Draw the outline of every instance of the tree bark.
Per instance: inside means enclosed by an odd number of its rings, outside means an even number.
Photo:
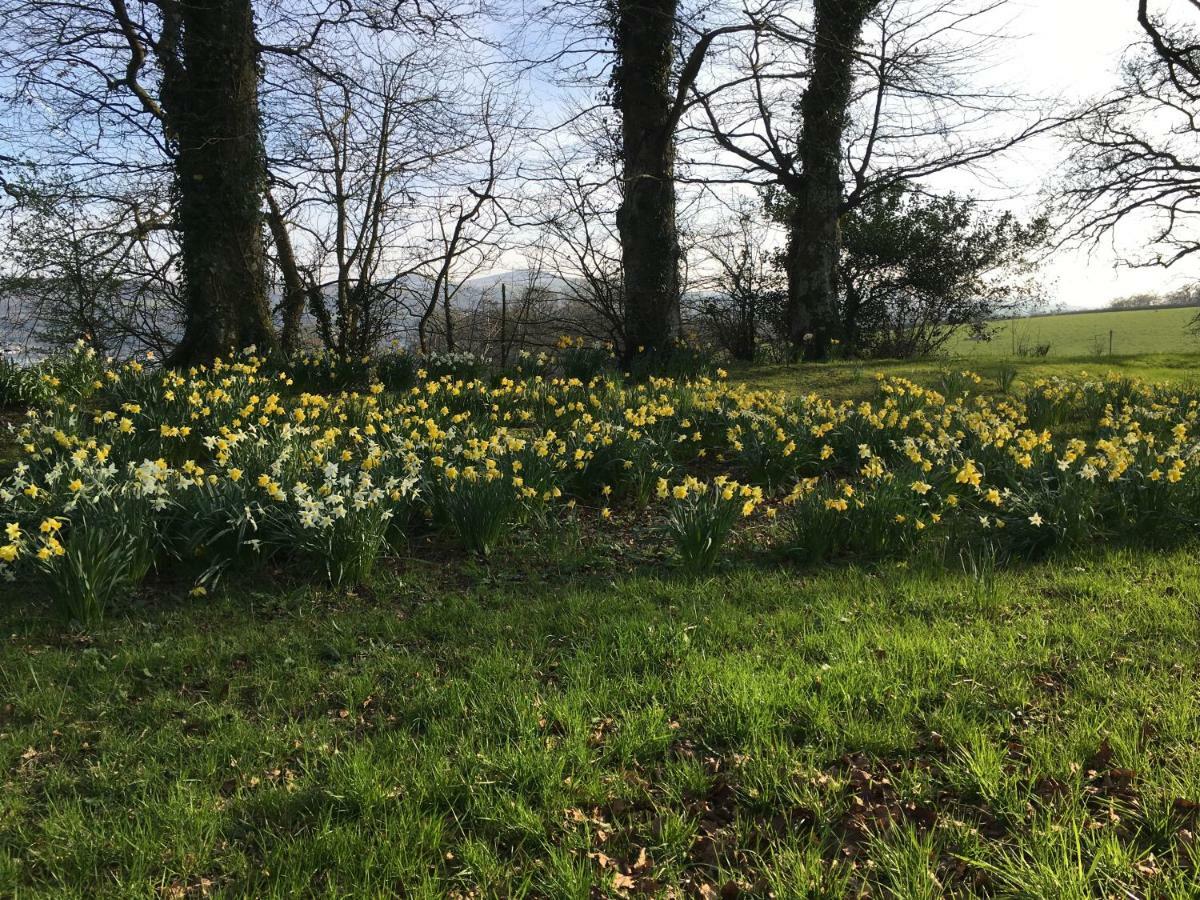
[[[157,49],[163,65],[162,100],[167,132],[175,147],[175,185],[187,308],[184,336],[168,362],[175,365],[206,363],[253,344],[259,352],[271,352],[277,347],[268,303],[262,203],[265,179],[258,99],[258,74],[253,12],[250,0],[182,0],[165,11],[164,43]]]
[[[853,284],[844,278],[845,301],[842,319],[842,336],[845,345],[844,352],[846,356],[857,356],[861,349],[862,337],[860,330],[860,315],[863,304],[863,297],[861,291]]]
[[[840,242],[839,220],[843,198],[841,151],[852,87],[854,56],[864,21],[879,0],[817,0],[815,7],[815,35],[810,82],[800,102],[801,132],[796,150],[801,173],[788,191],[793,197],[786,260],[788,284],[787,323],[794,351],[808,359],[829,359],[832,343],[839,331],[836,289],[836,273]]]
[[[299,348],[302,319],[309,292],[299,267],[283,213],[272,192],[268,189],[265,193],[268,206],[267,221],[276,250],[278,266],[282,276],[284,289],[281,310],[282,325],[279,338],[280,349],[287,356],[292,357]]]
[[[680,325],[679,270],[680,252],[677,228],[674,176],[675,151],[674,128],[677,115],[671,82],[677,0],[613,0],[613,37],[618,59],[613,73],[614,105],[622,116],[623,198],[616,219],[622,247],[625,311],[625,356],[627,361],[641,352],[653,356],[669,352]]]

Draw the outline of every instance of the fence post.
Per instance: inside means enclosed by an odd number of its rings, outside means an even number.
[[[1110,329],[1109,334],[1109,354],[1110,358],[1113,354],[1113,329]]]

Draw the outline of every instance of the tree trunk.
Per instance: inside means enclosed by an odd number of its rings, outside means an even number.
[[[268,207],[267,220],[275,246],[278,264],[283,280],[284,294],[281,306],[282,327],[280,333],[280,348],[284,354],[291,357],[299,350],[300,331],[303,313],[308,295],[308,289],[300,272],[294,250],[283,214],[272,192],[267,189],[266,196]]]
[[[756,339],[757,323],[753,308],[748,305],[755,301],[749,299],[738,322],[738,328],[733,355],[736,360],[753,363],[756,351]]]
[[[500,351],[499,355],[501,369],[506,368],[508,356],[508,349],[507,335],[508,331],[507,314],[507,297],[506,284],[502,282],[500,286],[501,290],[500,340]]]
[[[442,299],[442,304],[444,320],[444,336],[447,353],[455,353],[455,340],[451,301],[448,281],[444,281],[442,287],[443,294]]]
[[[817,0],[811,80],[800,102],[801,130],[797,150],[800,174],[788,191],[793,197],[786,262],[788,285],[787,324],[794,351],[809,359],[829,359],[832,342],[838,332],[836,273],[840,241],[839,219],[842,205],[841,152],[853,80],[853,60],[864,20],[879,0]]]
[[[848,279],[844,279],[845,302],[842,319],[842,334],[844,342],[844,351],[847,356],[857,356],[861,349],[862,336],[860,326],[860,315],[863,304],[863,297],[861,291]]]
[[[677,0],[614,0],[612,29],[618,59],[613,74],[614,104],[622,119],[623,199],[616,217],[622,248],[625,306],[625,360],[642,353],[654,356],[668,352],[679,330],[679,253],[674,178],[675,142],[671,82]]]
[[[275,350],[275,339],[267,297],[262,199],[265,179],[258,100],[258,76],[253,13],[250,0],[183,0],[171,9],[173,47],[167,50],[162,83],[163,108],[175,153],[175,184],[187,308],[184,336],[168,362],[177,366],[203,363],[253,344],[261,353]]]

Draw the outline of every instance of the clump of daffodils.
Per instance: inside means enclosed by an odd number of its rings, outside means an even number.
[[[656,495],[668,502],[667,530],[673,538],[684,568],[691,573],[699,573],[712,569],[737,519],[751,516],[764,499],[762,487],[741,484],[721,474],[708,483],[690,475],[672,486],[664,477],[658,481]]]

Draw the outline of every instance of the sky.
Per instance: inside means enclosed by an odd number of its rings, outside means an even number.
[[[1039,96],[1061,96],[1078,101],[1102,93],[1116,84],[1118,65],[1124,51],[1142,35],[1136,20],[1136,0],[1014,0],[1006,32],[1014,35],[998,55],[997,62],[1006,79]],[[1045,270],[1048,300],[1075,308],[1106,306],[1111,299],[1145,291],[1162,291],[1200,279],[1198,267],[1173,269],[1133,269],[1117,266],[1117,256],[1109,242],[1092,248],[1059,251]],[[1011,192],[1002,204],[1024,211],[1033,208],[1038,191],[1061,160],[1062,149],[1052,141],[1031,145],[1004,162],[1000,175]],[[987,195],[988,188],[965,180],[955,187]]]
[[[1144,37],[1136,21],[1137,0],[1008,0],[1001,17],[988,28],[1010,36],[996,47],[989,78],[1013,90],[1041,97],[1059,97],[1068,102],[1102,95],[1117,82],[1119,63],[1126,48]],[[1046,305],[1078,308],[1103,307],[1116,297],[1147,291],[1165,292],[1178,285],[1200,281],[1200,264],[1172,269],[1130,269],[1119,265],[1117,253],[1107,241],[1094,247],[1057,250],[1043,269]],[[1040,194],[1062,161],[1062,146],[1055,138],[1046,138],[1023,146],[1009,156],[988,162],[989,178],[985,181],[965,171],[948,176],[935,185],[971,195],[1026,215],[1037,209]],[[1169,9],[1181,0],[1155,0],[1161,9]],[[28,138],[10,129],[7,140],[19,142]],[[500,268],[518,268],[521,263],[505,258]],[[0,152],[7,136],[0,132]]]

